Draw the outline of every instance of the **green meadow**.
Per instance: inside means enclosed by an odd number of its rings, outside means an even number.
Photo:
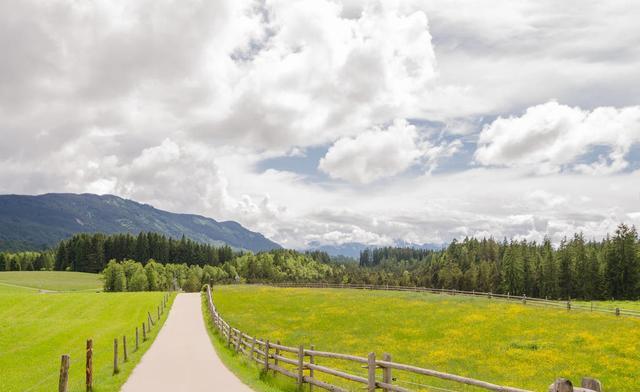
[[[291,346],[314,344],[316,349],[364,356],[373,351],[379,356],[386,352],[392,354],[394,361],[478,379],[489,382],[537,391],[545,390],[559,376],[579,382],[582,376],[596,377],[602,381],[607,391],[636,391],[640,389],[640,379],[637,375],[640,367],[640,319],[588,312],[536,307],[487,299],[422,293],[324,289],[289,289],[258,286],[218,286],[213,289],[214,301],[220,313],[233,326],[251,335]],[[440,388],[475,392],[473,388],[427,377],[395,372],[396,384],[412,390],[436,390]],[[360,365],[320,358],[317,363],[363,375],[367,372]],[[361,390],[361,384],[341,383],[353,390]],[[325,375],[324,380],[338,383],[342,382]]]
[[[165,319],[167,311],[137,352],[133,352],[135,341],[135,327],[146,321],[148,310],[155,317],[156,307],[160,304],[164,294],[160,292],[120,293],[106,293],[91,291],[73,292],[69,290],[93,290],[99,287],[94,284],[100,281],[98,275],[65,272],[55,273],[49,282],[38,272],[7,273],[2,271],[0,278],[4,284],[0,284],[0,367],[2,374],[0,378],[0,391],[6,392],[21,391],[48,391],[57,390],[58,376],[61,354],[69,354],[71,358],[69,391],[84,391],[86,339],[92,338],[94,342],[94,391],[117,391],[125,381],[135,365],[150,346]],[[129,361],[120,364],[121,372],[113,377],[113,341],[116,337],[121,340],[123,335],[127,336],[129,351]],[[60,293],[51,293],[23,287],[21,285],[46,290],[65,291]],[[8,279],[6,274],[12,274],[14,278]]]
[[[103,284],[101,279],[101,275],[88,273],[55,271],[10,271],[8,272],[0,272],[0,286],[9,287],[14,287],[19,286],[25,288],[50,291],[92,291],[101,290]]]
[[[574,303],[589,307],[592,302],[594,307],[604,308],[609,309],[613,313],[615,313],[615,309],[617,308],[636,311],[640,311],[640,301],[591,301],[593,302],[585,301],[574,301]]]

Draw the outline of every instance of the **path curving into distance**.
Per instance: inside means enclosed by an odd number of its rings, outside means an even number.
[[[200,293],[183,293],[177,295],[163,327],[160,331],[153,344],[145,354],[122,388],[121,392],[144,392],[153,391],[190,392],[205,391],[252,392],[250,388],[244,384],[230,371],[224,366],[214,349],[206,330],[201,307],[201,300]]]

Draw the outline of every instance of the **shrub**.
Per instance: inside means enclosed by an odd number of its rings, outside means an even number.
[[[133,274],[128,286],[128,291],[148,291],[149,287],[147,276],[144,269],[140,266]]]

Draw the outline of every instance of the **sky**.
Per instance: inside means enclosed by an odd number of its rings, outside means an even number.
[[[165,0],[25,1],[0,2],[0,193],[35,194],[58,192],[114,194],[175,212],[203,214],[218,220],[235,220],[290,249],[355,242],[371,245],[442,243],[467,236],[559,241],[563,236],[582,231],[587,238],[601,238],[622,222],[640,225],[640,7],[639,1],[544,0],[268,1],[264,0],[170,1]]]

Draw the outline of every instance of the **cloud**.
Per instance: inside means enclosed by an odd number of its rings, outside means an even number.
[[[419,115],[433,88],[437,72],[427,17],[423,11],[379,1],[369,1],[357,16],[346,16],[340,3],[331,1],[252,1],[188,2],[176,10],[173,0],[99,2],[90,6],[61,0],[43,4],[33,0],[0,10],[0,47],[7,61],[0,63],[0,128],[14,132],[16,140],[27,141],[20,135],[40,131],[51,149],[93,127],[114,129],[133,134],[163,139],[178,131],[200,141],[240,145],[251,148],[284,151],[294,147],[324,144],[396,118]]]
[[[399,238],[414,242],[441,242],[462,235],[524,236],[535,238],[578,230],[600,236],[621,220],[638,223],[638,156],[634,144],[640,86],[637,17],[640,4],[587,1],[501,1],[497,8],[472,0],[328,1],[241,0],[197,1],[152,0],[83,2],[26,0],[0,3],[0,188],[3,193],[79,192],[113,193],[177,212],[191,212],[239,222],[287,246],[303,247],[312,242],[339,243],[343,240],[388,244]],[[328,150],[320,168],[330,175],[300,174],[294,159],[278,167],[257,165],[265,159],[322,150]],[[475,160],[482,166],[469,169],[476,139],[482,138]],[[308,154],[304,166],[316,167],[317,155]],[[531,176],[531,171],[551,173],[544,177]],[[534,106],[555,98],[564,105],[550,103]],[[499,115],[504,117],[481,129]]]
[[[471,115],[494,115],[521,111],[530,106],[553,99],[590,109],[600,106],[635,106],[640,95],[640,54],[635,43],[640,39],[640,30],[634,28],[640,7],[640,3],[631,3],[567,0],[560,5],[553,0],[530,1],[499,0],[492,3],[493,7],[487,7],[485,2],[470,0],[454,0],[445,2],[434,0],[408,1],[412,6],[424,10],[429,18],[436,56],[438,60],[439,84],[466,86],[465,102],[452,101],[452,109],[462,116]]]
[[[333,178],[342,179],[359,183],[368,183],[378,179],[395,175],[404,171],[417,162],[424,152],[419,144],[417,129],[404,120],[396,120],[390,127],[384,130],[379,128],[364,132],[353,138],[344,138],[337,140],[320,161],[318,168],[328,174]]]
[[[594,174],[607,174],[621,171],[629,165],[626,159],[632,145],[640,142],[640,105],[622,108],[600,107],[590,111],[564,105],[554,101],[528,108],[522,116],[516,117],[500,118],[485,126],[479,136],[475,159],[479,164],[515,167],[526,167],[537,173],[548,173],[559,172],[565,169]],[[600,155],[596,161],[577,164],[576,160],[598,146],[606,146],[609,151]]]
[[[454,154],[460,146],[460,141],[438,145],[433,145],[428,141],[422,139],[416,127],[405,120],[396,119],[387,129],[377,128],[364,132],[353,138],[341,138],[332,145],[319,163],[319,169],[326,173],[332,178],[363,184],[400,174],[415,164],[423,161],[429,172],[435,168],[439,159]]]
[[[431,91],[430,84],[435,76],[435,61],[426,15],[421,11],[406,12],[383,2],[371,1],[356,18],[344,18],[341,4],[327,1],[303,2],[269,2],[263,11],[268,15],[266,26],[271,34],[253,48],[251,55],[232,64],[235,72],[228,86],[229,96],[221,100],[216,111],[205,117],[194,129],[200,137],[226,137],[238,142],[269,147],[322,144],[393,119],[400,113],[416,113],[416,106]]]

